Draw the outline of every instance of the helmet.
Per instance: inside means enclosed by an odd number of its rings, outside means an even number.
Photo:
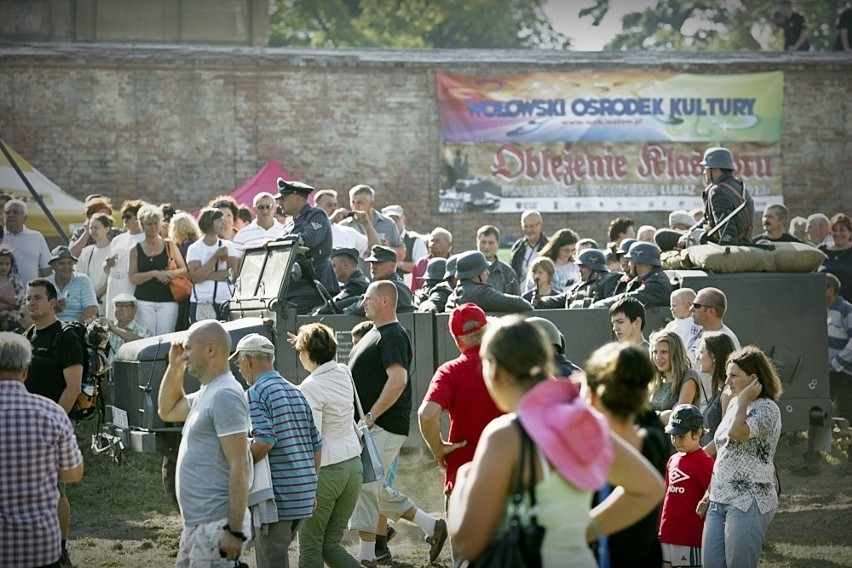
[[[532,324],[542,332],[550,343],[557,346],[563,351],[565,346],[564,337],[554,323],[544,318],[535,316],[526,319],[526,321]]]
[[[661,267],[660,255],[661,253],[660,248],[653,244],[642,241],[638,241],[631,245],[629,250],[625,256],[631,260],[635,264],[649,264],[657,267]]]
[[[734,164],[733,155],[731,151],[723,147],[713,147],[706,150],[701,165],[707,168],[715,168],[732,170],[736,169]]]
[[[622,240],[620,244],[616,253],[618,256],[622,256],[627,253],[630,247],[633,243],[638,242],[637,239],[631,238]]]
[[[427,265],[425,274],[423,280],[432,281],[438,282],[444,280],[446,270],[447,260],[443,258],[437,258],[437,257],[429,260]]]
[[[459,255],[456,264],[456,277],[459,279],[469,279],[478,276],[488,268],[489,264],[483,253],[476,251],[469,251]]]
[[[605,254],[603,251],[595,249],[584,249],[578,254],[577,264],[598,271],[609,272],[609,268],[607,267]]]
[[[456,277],[456,264],[458,259],[458,255],[452,255],[447,259],[445,271],[446,270],[442,280],[448,279],[452,277]]]

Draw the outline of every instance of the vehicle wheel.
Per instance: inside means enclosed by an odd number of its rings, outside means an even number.
[[[176,456],[172,455],[163,455],[162,468],[162,478],[164,491],[171,499],[175,507],[179,509],[178,504],[176,490]]]

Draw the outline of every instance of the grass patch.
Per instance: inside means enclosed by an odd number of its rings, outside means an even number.
[[[91,449],[91,436],[96,433],[96,420],[87,420],[77,426],[77,438],[84,457],[85,473],[81,483],[67,485],[67,492],[74,516],[72,526],[76,533],[95,538],[127,538],[125,534],[135,534],[137,540],[158,539],[160,530],[168,523],[164,520],[177,517],[177,511],[163,489],[160,479],[161,458],[157,455],[124,452],[121,464],[117,464],[107,454],[95,454]]]

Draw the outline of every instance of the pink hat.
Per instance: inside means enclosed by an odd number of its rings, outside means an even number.
[[[606,421],[592,409],[580,398],[577,387],[568,380],[560,379],[544,380],[528,391],[522,400],[518,412],[519,419],[530,436],[551,463],[567,481],[579,489],[589,491],[600,489],[606,483],[606,478],[614,459],[614,453]]]

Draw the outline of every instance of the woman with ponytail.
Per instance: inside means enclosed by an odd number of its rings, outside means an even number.
[[[498,408],[508,413],[492,421],[484,431],[472,462],[460,467],[448,510],[448,524],[454,547],[463,558],[476,559],[485,552],[492,540],[499,537],[508,525],[510,500],[514,492],[521,461],[522,437],[528,436],[534,448],[532,475],[525,475],[524,484],[534,486],[537,505],[537,524],[544,528],[540,565],[547,567],[563,566],[590,567],[597,566],[588,545],[600,536],[622,529],[652,511],[663,496],[662,479],[644,459],[620,438],[611,434],[604,420],[583,401],[576,386],[568,380],[552,378],[550,351],[546,339],[537,327],[518,316],[507,316],[492,324],[483,341],[480,353],[485,383]],[[607,482],[624,487],[592,509],[590,504],[592,492]],[[531,522],[527,511],[520,523],[525,526]]]

